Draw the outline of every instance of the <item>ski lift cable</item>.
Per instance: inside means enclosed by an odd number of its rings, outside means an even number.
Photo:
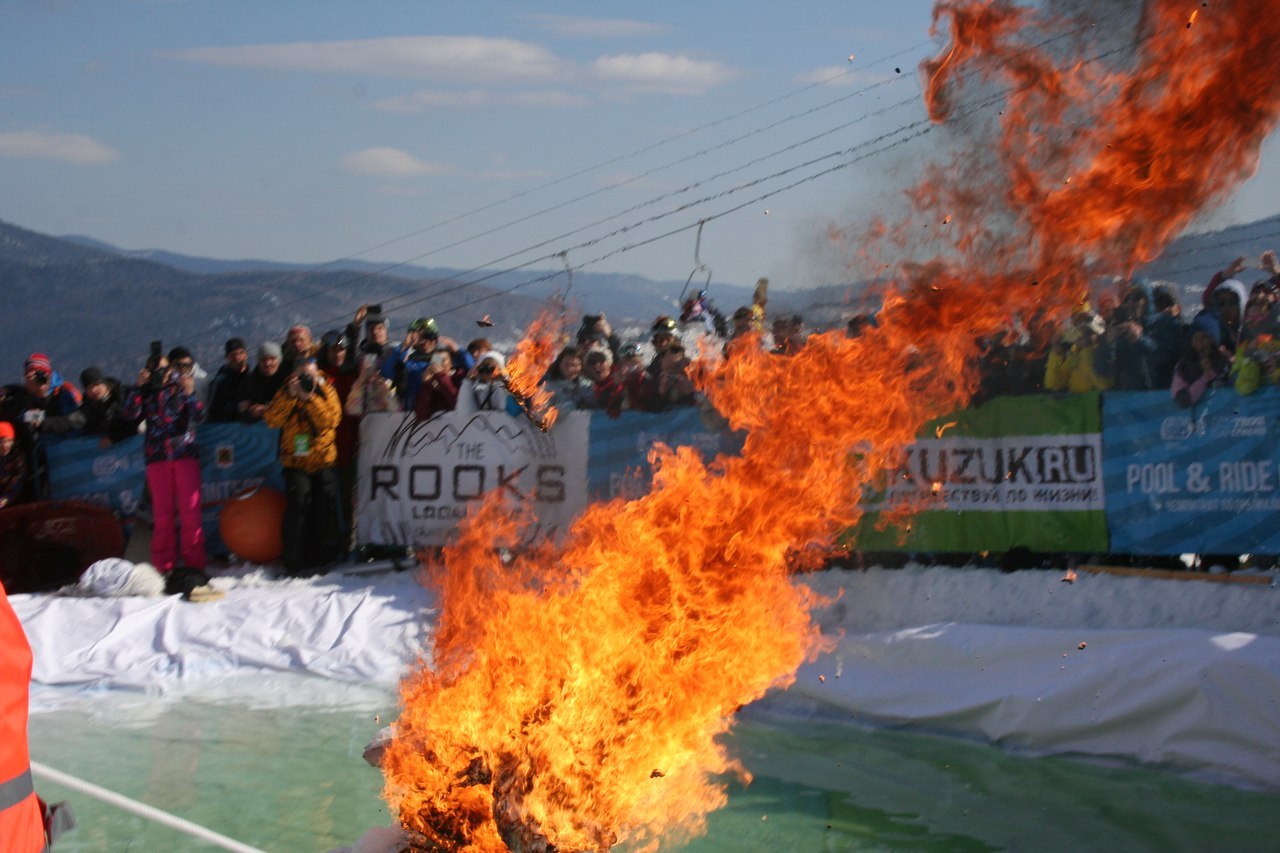
[[[586,249],[696,207],[746,190],[834,158],[846,157],[868,146],[880,143],[907,130],[924,129],[899,140],[895,145],[916,138],[929,130],[931,123],[927,120],[921,120],[843,150],[832,152],[701,198],[684,203],[674,208],[622,226],[609,232],[578,243],[566,251]],[[529,260],[514,267],[490,273],[479,278],[461,281],[456,276],[449,279],[452,285],[430,293],[411,295],[407,301],[396,302],[396,307],[405,307],[445,296],[464,288],[555,257],[557,252]],[[866,154],[843,163],[832,169],[827,169],[783,188],[791,188],[865,159]],[[508,260],[523,254],[523,250],[507,254],[499,260]],[[680,227],[667,235],[687,230],[696,225]],[[469,275],[487,268],[478,267],[461,274]],[[752,201],[770,197],[773,193],[766,193]],[[440,315],[452,312],[441,310],[433,313]],[[875,154],[892,146],[870,152]]]
[[[770,190],[691,224],[683,225],[653,236],[613,249],[574,267],[579,270],[602,262],[616,256],[675,236],[697,228],[702,224],[727,216],[791,189],[854,165],[859,162],[929,133],[933,125],[927,125],[913,134],[888,143],[884,147],[867,153],[846,162],[842,162],[801,178],[787,185]],[[473,307],[489,300],[544,281],[551,277],[543,275],[437,312],[437,316],[442,316]]]

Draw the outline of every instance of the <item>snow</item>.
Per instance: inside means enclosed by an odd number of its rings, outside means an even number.
[[[829,570],[800,579],[830,600],[813,614],[834,648],[800,669],[793,684],[757,702],[750,711],[801,720],[817,717],[871,725],[903,727],[984,741],[1031,754],[1076,754],[1155,764],[1217,782],[1251,788],[1280,789],[1280,605],[1274,575],[1252,575],[1260,584],[1113,576],[1080,571],[1070,584],[1057,572],[909,566],[903,569]],[[183,697],[194,693],[267,702],[342,702],[366,689],[386,697],[428,643],[434,601],[409,572],[278,581],[262,570],[249,570],[214,579],[227,594],[223,600],[199,605],[167,598],[94,598],[24,595],[10,597],[34,649],[32,713],[123,694]]]

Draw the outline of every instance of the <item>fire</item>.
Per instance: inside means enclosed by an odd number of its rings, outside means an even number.
[[[1010,86],[991,140],[975,141],[959,164],[931,170],[911,194],[919,214],[954,213],[949,251],[925,263],[900,263],[875,325],[854,339],[835,332],[815,336],[792,358],[778,358],[741,345],[727,362],[702,365],[698,385],[734,428],[748,431],[741,456],[706,461],[690,449],[656,448],[654,486],[644,498],[591,505],[561,541],[511,553],[528,521],[523,510],[489,499],[473,512],[431,575],[442,602],[430,657],[402,686],[403,711],[385,758],[386,796],[404,826],[423,834],[428,849],[471,850],[535,849],[604,850],[618,843],[651,848],[676,835],[700,832],[708,812],[724,804],[726,777],[751,778],[720,742],[738,707],[791,682],[797,666],[825,648],[809,613],[814,597],[791,579],[798,558],[825,550],[858,517],[857,494],[892,465],[925,421],[966,404],[974,387],[978,340],[1001,329],[1017,305],[1055,319],[1079,304],[1096,269],[1125,271],[1156,254],[1194,215],[1254,169],[1259,145],[1280,112],[1280,76],[1271,46],[1280,38],[1280,0],[1247,0],[1206,9],[1189,30],[1185,2],[1150,2],[1129,55],[1092,58],[1073,41],[1045,42],[1050,23],[1006,2],[940,3],[934,19],[951,21],[951,46],[926,66],[929,110],[938,120],[967,111],[954,84],[972,71]]]
[[[529,415],[545,431],[554,425],[558,412],[551,404],[551,394],[538,384],[550,365],[563,341],[564,333],[564,310],[557,300],[552,302],[532,322],[507,363],[507,387]]]

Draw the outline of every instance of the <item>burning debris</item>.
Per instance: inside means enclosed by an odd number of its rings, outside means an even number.
[[[965,126],[995,133],[972,142],[951,166],[931,168],[911,195],[922,222],[948,221],[948,251],[927,263],[901,264],[876,322],[855,338],[823,333],[786,360],[744,347],[698,382],[713,404],[746,438],[741,456],[704,461],[693,449],[655,448],[653,489],[642,498],[590,506],[560,543],[545,543],[504,562],[498,551],[520,541],[527,517],[493,498],[474,511],[432,575],[442,598],[431,658],[402,684],[403,712],[383,758],[387,798],[403,826],[428,840],[424,850],[604,850],[618,843],[651,849],[671,837],[703,832],[706,814],[725,803],[725,777],[751,778],[720,742],[737,708],[793,680],[796,668],[825,647],[809,616],[813,595],[790,579],[791,554],[826,548],[858,519],[858,490],[893,465],[924,422],[966,403],[976,385],[977,338],[999,331],[1013,307],[1033,305],[1050,322],[1077,307],[1100,265],[1122,273],[1155,256],[1199,211],[1249,174],[1280,109],[1280,0],[1246,0],[1204,8],[1189,29],[1185,2],[1149,0],[1130,50],[1104,56],[1081,52],[1094,28],[1068,21],[1069,38],[1054,38],[1056,22],[1002,0],[940,2],[934,19],[949,22],[951,44],[924,67],[929,113],[940,121],[975,116],[983,107],[960,98],[972,78],[1003,85],[1001,109]],[[514,357],[511,386],[533,397],[539,357]],[[878,228],[888,241],[899,235],[905,258],[920,228]],[[528,351],[541,353],[548,336],[534,334]]]

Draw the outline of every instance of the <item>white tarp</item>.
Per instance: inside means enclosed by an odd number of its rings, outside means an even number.
[[[894,631],[846,635],[835,652],[802,668],[785,701],[807,698],[839,711],[840,716],[875,725],[903,726],[978,739],[1030,754],[1074,753],[1160,764],[1235,784],[1280,789],[1280,638],[1243,633],[1221,633],[1196,630],[1104,630],[1048,629],[944,623]]]
[[[384,575],[373,582],[357,578],[272,581],[258,576],[214,581],[227,595],[219,601],[195,605],[176,597],[81,598],[46,595],[16,595],[10,597],[34,652],[33,686],[137,690],[153,692],[182,691],[194,683],[235,673],[292,672],[366,685],[393,686],[424,647],[430,597],[411,575]]]
[[[839,599],[814,613],[826,634],[838,639],[837,649],[801,669],[795,684],[756,705],[761,712],[914,728],[986,741],[1033,754],[1074,753],[1156,763],[1238,785],[1280,789],[1280,592],[1268,586],[1081,575],[1074,584],[1063,584],[1055,573],[913,568],[892,571],[822,572],[804,578],[816,591]],[[35,651],[34,685],[42,693],[135,690],[162,693],[214,682],[218,696],[229,674],[290,672],[323,677],[339,691],[356,683],[389,688],[427,650],[433,601],[408,572],[360,578],[273,581],[258,575],[214,580],[228,592],[224,600],[195,605],[177,599],[105,599],[18,595],[11,598]],[[35,710],[55,704],[42,694]]]
[[[359,542],[417,546],[445,544],[471,504],[490,490],[500,490],[514,499],[531,499],[539,525],[533,535],[553,535],[566,528],[587,503],[587,460],[590,416],[583,411],[563,414],[552,429],[543,433],[526,418],[490,411],[467,413],[450,411],[421,422],[411,414],[370,414],[361,421],[360,435],[357,511]]]

